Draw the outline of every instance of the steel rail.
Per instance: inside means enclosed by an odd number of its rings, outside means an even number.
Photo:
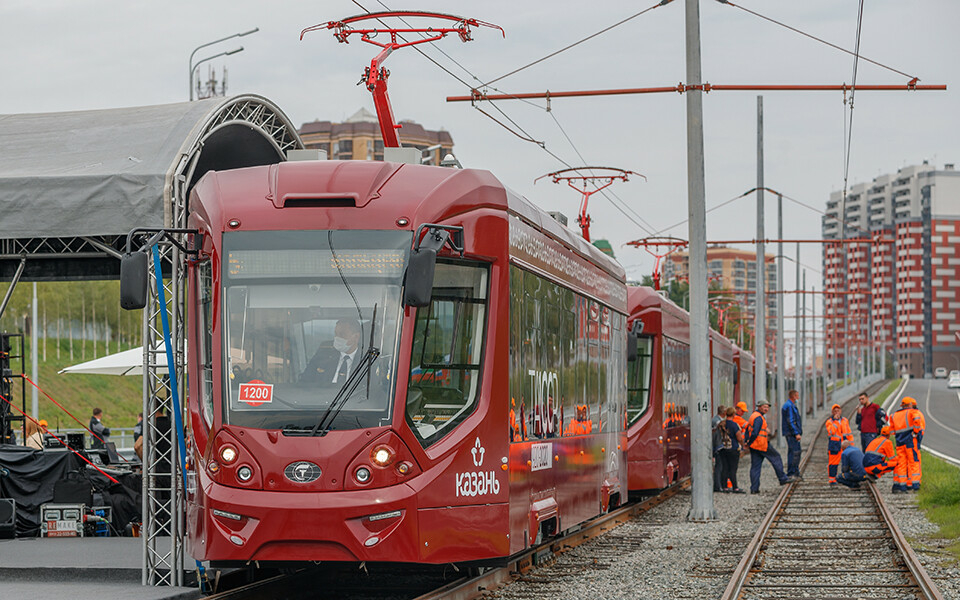
[[[539,546],[526,551],[510,561],[508,565],[453,583],[418,597],[414,600],[472,600],[483,595],[488,591],[512,581],[515,574],[524,574],[534,567],[534,559],[546,552],[557,554],[573,548],[601,535],[662,503],[683,489],[690,486],[689,476],[665,489],[658,495],[636,503],[631,503],[587,523],[581,528],[567,535],[550,540]]]
[[[772,506],[759,525],[744,554],[731,576],[730,580],[720,600],[733,600],[738,598],[747,579],[772,525],[776,518],[785,506],[787,500],[793,492],[796,482],[784,485]],[[813,454],[817,442],[825,427],[818,427],[813,439],[802,456],[798,469],[802,472],[805,468]],[[875,388],[880,389],[886,383],[882,380],[869,389],[872,394]]]
[[[888,507],[882,497],[875,484],[871,482],[868,487],[884,520],[888,526],[898,550],[905,560],[906,566],[928,600],[943,600],[943,597],[922,564],[896,523]]]

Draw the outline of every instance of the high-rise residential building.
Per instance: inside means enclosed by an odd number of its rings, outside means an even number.
[[[342,123],[336,123],[329,121],[316,121],[305,123],[301,126],[299,133],[306,148],[323,149],[331,160],[383,160],[383,144],[377,116],[362,108]],[[400,121],[399,136],[404,147],[411,147],[419,149],[424,153],[424,164],[438,165],[447,154],[452,153],[454,143],[449,132],[443,130],[431,131],[412,121]]]
[[[752,313],[756,302],[756,252],[721,246],[712,246],[707,248],[707,259],[708,273],[712,283],[716,281],[716,288],[733,291],[738,299],[746,308],[745,312]],[[688,273],[689,257],[687,252],[675,252],[664,258],[662,266],[662,281],[678,278],[686,278]],[[777,277],[775,257],[769,254],[765,254],[765,264],[766,292],[777,291]],[[769,332],[776,326],[777,310],[777,299],[775,294],[771,294],[766,297],[767,309],[767,327]]]
[[[870,349],[892,352],[902,371],[920,377],[938,368],[960,369],[960,172],[948,163],[941,171],[926,162],[852,186],[844,199],[841,191],[832,192],[821,224],[824,239],[841,239],[841,220],[844,239],[872,240],[855,243],[825,243],[823,248],[826,363],[828,373],[837,376],[854,372],[870,355]]]

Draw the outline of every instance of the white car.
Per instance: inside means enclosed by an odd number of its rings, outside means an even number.
[[[939,379],[940,378],[946,378],[947,376],[947,369],[944,367],[937,367],[934,371],[934,377]]]
[[[951,374],[947,382],[947,388],[960,388],[960,372],[954,370]]]

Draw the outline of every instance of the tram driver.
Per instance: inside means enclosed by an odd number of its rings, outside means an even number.
[[[333,340],[320,346],[308,364],[301,376],[300,380],[327,385],[342,385],[349,376],[358,358],[358,352],[361,336],[361,325],[356,319],[344,318],[337,321],[335,328]]]

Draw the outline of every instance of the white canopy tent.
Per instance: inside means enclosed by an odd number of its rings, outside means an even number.
[[[100,374],[124,376],[129,375],[143,376],[143,346],[70,366],[60,370],[59,374],[69,373],[82,374]],[[157,372],[164,375],[168,372],[166,367],[158,367]]]

